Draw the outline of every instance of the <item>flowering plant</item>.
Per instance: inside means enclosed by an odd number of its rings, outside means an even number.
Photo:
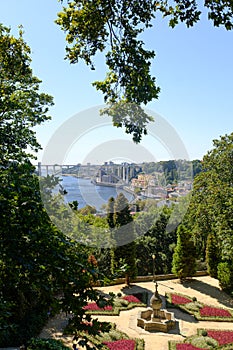
[[[102,308],[99,307],[96,303],[97,302],[93,302],[91,303],[90,303],[83,307],[84,310],[89,310],[93,311],[104,310],[110,311],[114,308],[110,305],[108,305]]]
[[[123,299],[129,301],[127,302],[137,303],[141,303],[141,302],[138,298],[133,295],[127,295],[123,297]]]
[[[135,341],[131,339],[122,339],[120,340],[108,342],[104,342],[105,345],[111,350],[134,350],[135,348]]]
[[[200,315],[203,316],[223,317],[232,317],[231,313],[227,310],[219,308],[207,306],[205,304],[200,310]]]
[[[191,344],[182,343],[178,343],[177,345],[176,343],[176,350],[206,350],[208,349],[204,349],[202,348],[203,349],[194,346]]]
[[[192,300],[186,297],[181,296],[177,294],[171,294],[171,302],[174,304],[186,304],[191,302]]]
[[[219,345],[230,344],[228,343],[233,343],[233,331],[229,331],[219,330],[220,331],[214,330],[208,330],[207,332],[208,336],[213,338],[218,341]]]

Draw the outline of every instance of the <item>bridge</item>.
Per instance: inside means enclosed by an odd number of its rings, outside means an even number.
[[[79,177],[99,178],[100,182],[104,180],[103,177],[106,177],[105,181],[112,183],[112,178],[117,179],[126,183],[129,183],[130,179],[136,176],[137,173],[141,171],[141,167],[139,165],[135,164],[121,163],[123,164],[115,164],[112,162],[106,162],[101,165],[96,165],[87,163],[87,165],[75,164],[76,165],[70,164],[61,164],[63,165],[55,164],[42,164],[40,161],[37,166],[37,171],[39,176],[56,175],[64,174],[68,175],[75,175]]]
[[[36,167],[38,172],[39,177],[45,174],[45,176],[50,175],[56,175],[60,173],[62,173],[63,169],[67,169],[79,166],[77,164],[73,165],[69,164],[68,165],[62,164],[63,165],[55,164],[43,164],[40,162],[39,161]]]

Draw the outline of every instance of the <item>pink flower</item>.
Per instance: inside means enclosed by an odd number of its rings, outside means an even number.
[[[226,317],[232,317],[231,313],[227,310],[219,308],[212,307],[208,306],[203,306],[200,310],[200,315],[203,316]]]
[[[90,311],[105,310],[110,311],[112,310],[112,306],[110,305],[103,307],[105,308],[101,308],[94,302],[92,303],[90,303],[82,308],[85,310],[92,310]]]
[[[188,298],[180,296],[176,294],[172,294],[171,296],[171,300],[173,304],[186,304],[191,302],[192,300]]]
[[[206,350],[208,349],[204,349],[198,348],[196,347],[191,344],[181,343],[177,344],[176,345],[176,350]]]
[[[138,298],[133,295],[126,295],[128,296],[124,296],[123,299],[129,301],[127,302],[137,303],[141,303],[141,302]]]
[[[104,342],[105,345],[111,350],[134,350],[135,348],[135,342],[134,340],[126,339],[122,339],[120,340],[119,340],[111,342]]]
[[[219,342],[219,345],[225,345],[223,344],[233,343],[233,331],[218,331],[210,330],[208,331],[207,332],[208,336],[213,338]]]

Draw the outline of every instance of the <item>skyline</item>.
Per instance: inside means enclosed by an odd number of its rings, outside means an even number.
[[[174,29],[169,28],[166,20],[156,19],[154,27],[147,32],[143,36],[148,47],[155,50],[156,56],[152,63],[151,73],[156,76],[158,85],[162,88],[159,99],[150,103],[145,107],[162,117],[179,137],[190,160],[195,159],[201,159],[212,147],[212,141],[222,135],[232,133],[233,89],[233,71],[232,67],[233,57],[233,32],[228,32],[223,28],[214,28],[211,22],[202,15],[201,21],[192,28],[187,29],[182,23]],[[103,79],[106,73],[104,63],[99,54],[96,59],[96,71],[91,71],[81,62],[75,65],[70,65],[68,61],[64,60],[65,50],[65,35],[54,22],[56,15],[61,9],[61,5],[55,0],[43,0],[32,5],[30,0],[10,0],[0,3],[1,18],[0,22],[12,28],[12,34],[16,35],[18,25],[23,24],[25,33],[24,37],[32,51],[32,66],[34,74],[42,80],[41,90],[54,96],[55,105],[49,110],[53,120],[36,128],[38,139],[44,149],[53,135],[78,113],[80,119],[76,121],[79,134],[80,124],[86,123],[82,117],[92,108],[103,105],[103,96],[91,86],[91,82]],[[149,135],[144,138],[140,145],[134,145],[131,141],[131,137],[127,135],[121,130],[112,127],[110,119],[105,118],[105,123],[88,129],[81,135],[67,148],[65,161],[75,164],[89,159],[101,157],[101,151],[107,160],[126,159],[134,161],[133,157],[152,160],[168,160],[171,153],[160,139]],[[124,144],[122,152],[118,152],[120,144]],[[129,148],[129,153],[123,154],[124,148]],[[40,151],[38,162],[44,156]],[[112,154],[107,152],[108,148],[112,148]]]

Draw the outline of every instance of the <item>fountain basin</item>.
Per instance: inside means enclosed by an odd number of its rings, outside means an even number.
[[[157,317],[153,317],[153,310],[150,306],[147,309],[140,312],[139,312],[137,320],[137,326],[143,328],[147,331],[154,331],[167,332],[170,330],[175,328],[176,324],[174,313],[166,311],[167,310],[162,309],[157,311]]]

